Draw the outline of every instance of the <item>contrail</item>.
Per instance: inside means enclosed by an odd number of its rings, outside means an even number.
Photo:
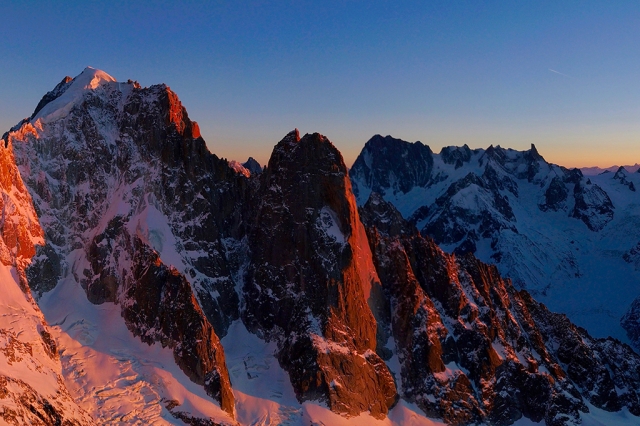
[[[549,68],[548,70],[551,72],[561,75],[566,77],[571,78],[569,75],[565,74]]]

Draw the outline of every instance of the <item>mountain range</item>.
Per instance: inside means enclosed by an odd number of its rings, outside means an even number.
[[[67,77],[44,96],[32,114],[7,132],[0,143],[2,209],[0,251],[3,297],[0,307],[0,418],[9,424],[292,424],[455,424],[637,424],[640,413],[640,357],[627,343],[637,342],[640,302],[628,305],[635,290],[640,237],[634,229],[636,175],[621,168],[612,176],[586,177],[578,170],[548,164],[534,149],[522,153],[493,146],[484,151],[452,146],[435,155],[426,145],[374,136],[349,171],[339,151],[324,135],[291,132],[276,144],[266,168],[251,159],[241,165],[212,155],[175,93],[164,84],[144,88],[134,81],[118,82],[103,71],[88,68],[75,78]]]
[[[373,191],[391,203],[424,235],[429,236],[446,251],[458,254],[472,253],[485,262],[496,264],[500,272],[511,279],[517,288],[526,290],[553,310],[565,313],[573,321],[598,337],[612,336],[640,347],[636,332],[630,327],[631,320],[621,323],[621,318],[631,310],[631,302],[640,295],[640,278],[636,248],[640,239],[640,195],[635,191],[640,182],[640,174],[630,172],[623,167],[594,176],[585,176],[580,169],[569,169],[546,162],[533,145],[527,152],[497,147],[472,150],[468,147],[446,147],[437,155],[420,142],[410,143],[390,137],[373,136],[349,170],[358,204],[363,205]]]

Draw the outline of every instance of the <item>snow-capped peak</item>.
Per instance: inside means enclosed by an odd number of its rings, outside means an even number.
[[[74,104],[82,98],[84,93],[88,90],[94,90],[103,85],[117,82],[114,78],[105,72],[91,67],[86,67],[83,71],[71,81],[69,86],[65,89],[54,99],[48,103],[32,118],[32,122],[39,120],[43,123],[47,123],[64,116],[68,113]]]
[[[81,85],[86,88],[94,89],[103,84],[109,82],[116,82],[115,78],[103,71],[98,69],[93,68],[89,66],[84,69],[82,73],[77,76],[74,80],[74,83]]]

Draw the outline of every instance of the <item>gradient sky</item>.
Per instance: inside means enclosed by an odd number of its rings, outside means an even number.
[[[102,2],[4,1],[0,7],[0,129],[7,130],[25,116],[30,115],[43,94],[52,89],[65,75],[76,76],[88,65],[104,70],[120,81],[137,80],[144,86],[165,82],[177,93],[193,119],[198,122],[211,151],[222,157],[244,161],[250,155],[265,163],[274,145],[291,129],[325,134],[342,152],[349,167],[367,140],[376,133],[429,144],[436,153],[442,146],[467,144],[473,148],[497,145],[527,150],[532,142],[547,160],[567,167],[640,163],[640,1],[593,2],[587,1],[520,2],[388,1],[342,1],[243,1],[230,2],[120,1]]]

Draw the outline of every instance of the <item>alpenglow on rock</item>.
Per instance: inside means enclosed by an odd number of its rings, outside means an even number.
[[[15,163],[15,158],[10,145],[1,141],[0,146],[0,291],[2,295],[0,299],[0,424],[44,424],[93,425],[95,421],[76,402],[65,385],[59,351],[50,328],[38,306],[31,295],[29,283],[25,271],[36,252],[36,247],[43,244],[44,236],[30,196]]]
[[[255,223],[249,239],[252,250],[252,258],[244,288],[246,308],[244,315],[250,329],[278,342],[280,363],[289,373],[295,391],[300,400],[321,398],[334,411],[352,416],[368,410],[374,417],[384,417],[396,398],[395,384],[384,362],[376,353],[376,321],[367,303],[371,296],[371,287],[378,284],[363,226],[360,222],[346,169],[339,151],[323,136],[317,133],[300,138],[297,130],[290,133],[275,147],[266,171],[261,177]]]
[[[639,356],[616,339],[596,339],[564,317],[550,312],[525,291],[518,291],[496,271],[470,254],[446,254],[376,191],[370,191],[358,209],[352,185],[340,152],[324,135],[291,132],[275,146],[267,168],[258,173],[259,165],[227,161],[211,154],[180,101],[165,84],[144,88],[131,81],[122,84],[103,72],[89,68],[74,79],[66,78],[44,97],[32,115],[5,134],[0,145],[2,201],[1,287],[10,303],[0,329],[6,338],[0,359],[0,414],[19,423],[72,424],[333,424],[345,421],[372,424],[511,424],[526,419],[551,425],[572,425],[607,412],[634,425],[638,416]],[[414,185],[429,185],[441,161],[423,144],[406,150],[400,141],[382,138],[374,144],[398,143],[386,152],[390,159],[415,159],[417,170],[396,169],[388,180],[369,177],[379,191],[389,183],[397,195],[415,191]],[[493,204],[511,200],[484,177],[463,170],[478,154],[465,147],[445,150],[446,163],[462,177],[451,194],[470,188],[484,188]],[[569,219],[584,226],[598,221],[600,192],[578,189],[586,208],[578,207],[583,217]],[[577,190],[556,184],[550,192],[547,211],[568,213],[577,209],[566,202]],[[495,208],[497,228],[508,229],[521,211],[504,203]],[[531,152],[513,179],[536,180],[538,154]],[[497,172],[493,175],[507,191],[519,191]],[[38,389],[29,380],[37,377],[48,386]],[[632,268],[634,256],[631,249],[625,264]],[[388,160],[374,174],[394,164]],[[496,149],[495,156],[514,156]]]
[[[44,98],[33,117],[5,137],[5,144],[13,151],[25,183],[29,188],[45,234],[45,242],[26,272],[35,294],[41,295],[63,282],[83,288],[87,298],[93,304],[114,303],[119,305],[128,329],[147,343],[157,342],[172,349],[176,363],[189,378],[198,383],[231,415],[234,410],[234,400],[224,359],[224,353],[212,324],[223,334],[232,319],[238,317],[238,300],[225,261],[221,262],[213,253],[223,248],[219,228],[233,233],[234,211],[219,211],[217,217],[210,214],[213,205],[224,205],[226,197],[236,197],[242,183],[234,185],[234,175],[225,162],[210,154],[200,136],[197,124],[191,121],[175,94],[165,84],[143,89],[133,83],[119,83],[102,71],[88,68],[76,78],[58,86]],[[214,294],[225,298],[223,306],[215,299]],[[221,181],[224,189],[218,190]]]
[[[502,280],[495,266],[483,264],[471,254],[447,255],[428,237],[424,237],[408,223],[399,218],[399,212],[375,192],[361,209],[388,311],[378,323],[390,331],[401,368],[396,374],[400,396],[415,403],[430,416],[444,419],[447,424],[466,424],[484,422],[491,424],[510,424],[523,417],[550,425],[578,424],[588,410],[587,402],[607,411],[618,411],[625,407],[636,416],[640,414],[638,399],[640,358],[630,347],[612,339],[593,339],[585,330],[575,326],[563,315],[551,313],[525,291],[516,291],[509,280]]]

